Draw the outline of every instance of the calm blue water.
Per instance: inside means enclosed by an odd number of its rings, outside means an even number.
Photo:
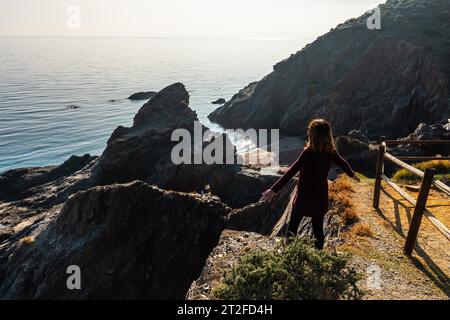
[[[13,168],[59,164],[73,154],[101,154],[112,131],[119,125],[130,126],[134,115],[144,102],[134,102],[124,99],[134,92],[151,90],[157,91],[174,82],[184,82],[191,95],[190,105],[204,124],[218,130],[219,126],[210,124],[206,117],[215,107],[210,102],[222,97],[228,99],[248,83],[259,79],[271,71],[274,64],[302,48],[309,41],[303,40],[247,40],[157,39],[4,38],[0,38],[0,172]],[[78,105],[78,109],[68,109],[67,105]]]

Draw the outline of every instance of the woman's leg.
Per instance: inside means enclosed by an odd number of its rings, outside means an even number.
[[[322,250],[324,246],[324,239],[323,224],[324,218],[312,218],[312,227],[315,239],[315,245],[317,249]]]

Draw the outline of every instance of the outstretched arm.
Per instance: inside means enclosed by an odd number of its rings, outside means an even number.
[[[279,192],[301,169],[304,165],[306,156],[307,156],[307,151],[303,151],[299,157],[283,176],[270,188],[276,193]]]
[[[270,202],[278,191],[280,191],[289,181],[304,165],[306,156],[305,151],[303,151],[300,156],[288,170],[272,187],[264,192],[260,200],[264,202],[268,201]]]
[[[343,159],[337,151],[333,154],[333,162],[340,168],[350,177],[355,179],[356,175],[347,161]]]

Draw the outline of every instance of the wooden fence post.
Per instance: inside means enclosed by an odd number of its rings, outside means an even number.
[[[375,208],[379,208],[380,197],[381,187],[382,177],[381,177],[384,172],[384,155],[386,152],[385,137],[381,137],[378,142],[380,143],[379,147],[377,160],[376,169],[375,183],[374,192],[373,207]]]
[[[423,215],[425,209],[431,187],[434,177],[435,171],[432,169],[426,169],[425,174],[423,179],[414,211],[407,237],[404,249],[404,253],[407,255],[411,255],[415,245],[419,230]]]

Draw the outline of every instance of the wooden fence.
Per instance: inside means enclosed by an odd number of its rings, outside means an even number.
[[[383,181],[415,207],[404,249],[405,254],[411,255],[416,241],[423,215],[450,241],[450,230],[438,220],[426,207],[427,202],[432,185],[433,186],[450,197],[450,187],[438,180],[434,180],[435,170],[431,169],[427,169],[423,172],[403,161],[410,161],[445,160],[450,160],[450,157],[396,157],[387,152],[387,146],[406,144],[429,145],[433,144],[438,145],[446,144],[450,145],[450,141],[442,140],[386,140],[382,137],[379,142],[379,146],[377,162],[375,183],[373,205],[374,208],[379,208],[380,197]],[[417,200],[415,199],[390,179],[384,173],[384,164],[385,160],[390,161],[402,168],[409,171],[422,179],[421,185]]]

